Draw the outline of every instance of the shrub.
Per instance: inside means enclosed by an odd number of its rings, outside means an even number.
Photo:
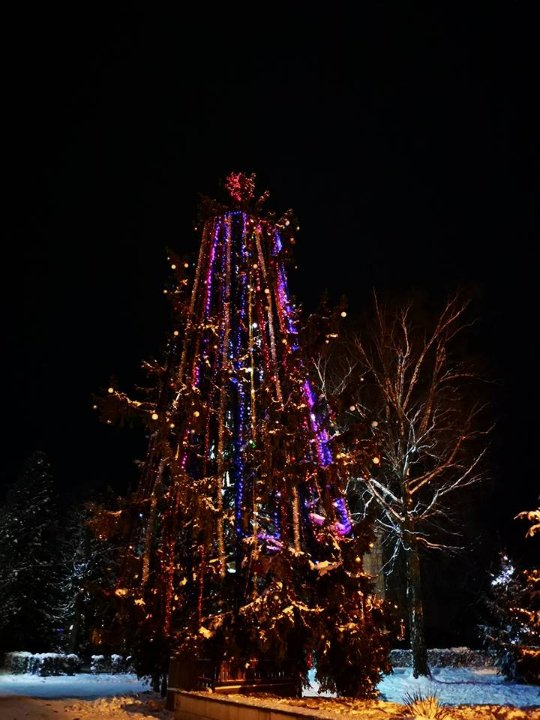
[[[95,674],[104,673],[113,673],[111,674],[128,672],[131,670],[130,665],[130,658],[125,658],[118,654],[102,655],[91,655],[90,671]]]
[[[402,720],[451,720],[451,716],[447,710],[440,706],[438,699],[435,695],[422,696],[418,691],[404,697],[405,709],[401,715]]]
[[[478,627],[486,648],[492,656],[495,664],[508,679],[519,682],[540,683],[540,569],[517,570],[507,556],[502,555],[500,570],[492,577],[490,597],[485,601],[490,615],[486,623]]]
[[[20,652],[10,652],[5,654],[4,659],[4,669],[13,674],[30,674],[44,676],[72,675],[80,671],[82,667],[82,661],[77,655],[73,654],[49,653],[31,653],[22,651]]]
[[[493,660],[490,654],[485,650],[476,650],[466,647],[455,647],[451,648],[434,648],[428,649],[428,663],[430,667],[483,667],[493,665]],[[410,649],[395,649],[390,652],[390,660],[393,667],[412,667],[412,655]]]

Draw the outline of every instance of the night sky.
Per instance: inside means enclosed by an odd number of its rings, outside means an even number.
[[[192,8],[192,16],[166,13],[53,7],[11,16],[6,24],[3,98],[4,184],[3,241],[3,460],[0,464],[0,486],[10,483],[32,449],[47,451],[65,497],[109,484],[121,491],[136,477],[130,432],[98,424],[91,398],[116,379],[120,387],[129,391],[143,359],[161,354],[169,310],[162,292],[168,278],[166,248],[194,254],[199,240],[193,229],[198,193],[218,197],[223,179],[231,170],[257,173],[258,191],[270,190],[269,206],[280,212],[292,207],[301,225],[295,255],[298,267],[289,280],[296,301],[309,311],[326,289],[336,301],[344,293],[352,311],[365,309],[373,291],[420,291],[437,300],[460,284],[472,288],[479,317],[474,339],[498,381],[493,391],[499,421],[493,440],[493,476],[481,500],[495,543],[520,545],[525,528],[511,519],[516,512],[536,506],[538,494],[538,266],[532,259],[540,231],[538,212],[539,143],[537,27],[520,2],[497,3],[476,10],[470,3],[436,10],[415,3],[361,3],[354,16],[342,9],[303,3],[273,4],[245,10],[225,4]]]

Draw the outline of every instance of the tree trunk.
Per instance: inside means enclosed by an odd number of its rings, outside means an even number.
[[[423,607],[421,589],[421,580],[420,559],[416,539],[412,532],[408,539],[408,545],[406,551],[407,601],[409,620],[409,630],[414,677],[423,676],[432,676],[428,665],[427,650],[425,640]]]
[[[77,653],[79,650],[80,639],[82,619],[82,593],[78,592],[75,598],[74,605],[74,613],[68,649],[68,652],[73,653]]]
[[[151,674],[151,687],[154,692],[159,693],[160,693],[161,689],[161,672],[157,671]]]

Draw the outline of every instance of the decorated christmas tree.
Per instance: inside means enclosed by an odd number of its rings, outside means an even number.
[[[173,323],[163,362],[144,364],[152,380],[147,394],[135,401],[113,386],[99,404],[108,421],[117,413],[137,416],[146,424],[149,442],[137,491],[114,512],[103,512],[95,524],[101,534],[115,535],[123,548],[123,568],[113,593],[119,604],[117,621],[128,650],[134,654],[140,674],[166,672],[169,657],[184,659],[193,666],[196,658],[243,668],[267,661],[294,674],[300,686],[314,661],[321,686],[345,695],[372,697],[381,673],[388,671],[389,626],[381,602],[372,594],[370,577],[363,571],[362,558],[373,538],[370,526],[352,525],[345,494],[346,476],[359,455],[340,447],[332,432],[331,414],[309,378],[309,365],[299,339],[299,316],[288,292],[286,266],[294,239],[295,224],[290,211],[279,218],[262,208],[268,196],[254,197],[254,175],[232,174],[227,179],[228,205],[206,199],[201,205],[199,256],[196,264],[169,256],[175,280],[167,292],[172,300]],[[319,325],[326,341],[336,334]]]

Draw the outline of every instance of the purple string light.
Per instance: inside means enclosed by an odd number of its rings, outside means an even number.
[[[315,399],[310,385],[308,379],[303,383],[304,395],[310,411],[309,416],[312,429],[315,435],[315,440],[319,461],[323,467],[330,465],[333,461],[332,453],[328,445],[329,440],[328,435],[325,429],[320,427],[316,416],[314,412]]]
[[[337,524],[337,529],[339,534],[343,536],[349,534],[352,528],[352,524],[349,515],[348,509],[344,498],[338,498],[333,503],[337,510],[341,520],[341,522]]]

